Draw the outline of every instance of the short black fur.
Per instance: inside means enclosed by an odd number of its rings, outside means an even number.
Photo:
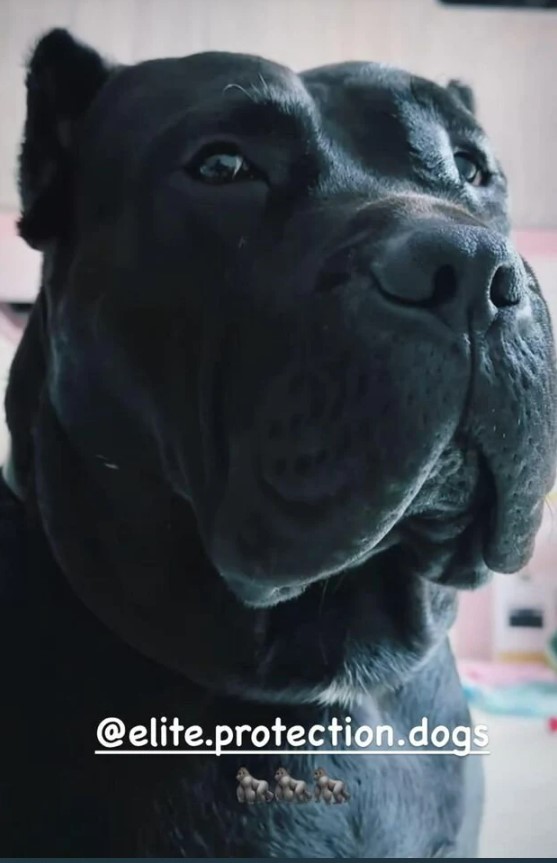
[[[185,725],[314,723],[351,716],[354,724],[392,724],[396,740],[427,716],[431,725],[469,726],[470,718],[446,635],[456,613],[457,591],[485,581],[491,568],[514,572],[528,559],[555,468],[555,372],[550,320],[534,276],[509,242],[505,177],[477,120],[471,90],[453,82],[446,88],[373,63],[346,63],[299,74],[257,57],[217,53],[115,67],[59,29],[38,42],[27,75],[27,112],[20,166],[22,237],[44,253],[41,288],[11,371],[6,406],[13,447],[0,493],[0,602],[4,705],[0,720],[5,749],[0,776],[0,851],[4,856],[333,857],[475,857],[482,801],[481,758],[323,755],[134,758],[95,756],[97,722],[114,715],[131,724],[177,715]],[[236,773],[241,766],[270,781],[279,765],[310,782],[316,765],[347,782],[351,799],[343,805],[243,805],[236,800]],[[247,182],[204,185],[191,168],[208,142],[239,151],[252,167]],[[461,175],[453,154],[468,147],[481,158],[486,181],[476,186]]]

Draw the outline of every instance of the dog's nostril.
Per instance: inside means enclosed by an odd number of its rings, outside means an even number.
[[[458,285],[458,280],[456,272],[453,266],[449,265],[441,265],[434,274],[433,280],[431,300],[431,306],[438,307],[449,302],[456,296]]]
[[[499,266],[496,271],[491,282],[490,289],[490,297],[492,304],[498,308],[507,307],[517,305],[520,300],[520,290],[513,268],[506,266]]]

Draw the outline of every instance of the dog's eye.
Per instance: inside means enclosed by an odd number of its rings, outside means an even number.
[[[215,185],[223,185],[241,181],[260,179],[257,171],[239,151],[227,145],[222,145],[218,147],[212,146],[201,151],[190,164],[187,168],[188,172],[193,178],[205,183]]]
[[[454,160],[459,173],[462,180],[471,185],[476,187],[484,185],[488,178],[488,174],[483,168],[478,158],[472,154],[464,151],[459,151],[454,154]]]

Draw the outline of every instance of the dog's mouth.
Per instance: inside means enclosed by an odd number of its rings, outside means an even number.
[[[404,550],[410,572],[432,581],[443,582],[446,578],[446,562],[452,560],[450,577],[453,586],[468,587],[479,584],[487,575],[492,526],[497,522],[497,505],[496,483],[489,465],[476,447],[467,444],[448,449],[437,461],[426,479],[408,495],[408,503],[381,535],[374,534],[373,529],[351,546],[337,548],[330,558],[334,564],[325,571],[317,571],[280,581],[274,577],[273,543],[277,542],[277,533],[287,537],[294,555],[304,556],[304,547],[327,540],[323,538],[354,511],[354,502],[349,489],[342,490],[335,496],[312,503],[284,498],[261,477],[257,484],[258,512],[239,531],[235,540],[239,558],[246,563],[242,568],[220,568],[221,574],[232,591],[244,605],[256,608],[270,607],[298,598],[314,582],[342,578],[368,561],[398,546]],[[280,557],[281,548],[274,553]]]
[[[322,496],[315,500],[291,499],[282,494],[260,474],[246,489],[256,503],[235,534],[236,560],[245,564],[229,568],[217,566],[230,589],[244,605],[259,608],[274,606],[298,598],[313,583],[344,576],[372,558],[398,546],[408,562],[408,572],[428,580],[465,588],[474,587],[483,582],[492,571],[517,571],[528,560],[541,517],[543,498],[539,486],[529,505],[528,490],[521,488],[508,466],[502,468],[501,463],[473,439],[460,437],[446,448],[430,467],[426,478],[415,479],[401,499],[406,501],[396,512],[387,513],[389,493],[386,488],[382,529],[372,522],[378,507],[369,509],[369,531],[362,530],[360,517],[366,507],[365,496],[354,499],[354,488],[342,487],[334,495]],[[327,547],[330,537],[335,537],[325,555],[311,554],[311,546]],[[311,562],[305,572],[296,571],[296,566],[307,559]],[[286,569],[277,570],[283,559],[287,560]],[[350,542],[352,530],[357,540]],[[320,563],[312,570],[314,559]]]
[[[370,478],[369,462],[357,462],[362,450],[344,462],[343,482],[330,481],[329,467],[314,459],[313,483],[307,482],[307,470],[298,471],[299,484],[292,495],[278,482],[271,481],[255,444],[235,445],[224,435],[221,409],[213,441],[220,470],[235,493],[218,518],[207,551],[228,586],[243,605],[256,608],[272,607],[298,598],[312,583],[342,576],[396,545],[404,549],[410,570],[422,578],[459,587],[471,587],[483,582],[491,571],[517,571],[530,556],[533,539],[539,526],[543,496],[535,479],[522,489],[515,470],[497,457],[490,440],[483,440],[483,425],[478,432],[457,430],[443,448],[421,469],[399,482],[384,474],[380,491]],[[367,477],[363,483],[357,482],[359,464]]]
[[[204,531],[207,551],[217,570],[242,603],[265,608],[297,598],[313,583],[337,577],[396,546],[407,550],[408,569],[429,580],[470,587],[479,583],[492,571],[517,572],[529,559],[553,475],[555,427],[549,362],[541,366],[530,344],[532,332],[513,329],[504,320],[481,340],[456,340],[415,336],[413,320],[404,333],[389,330],[374,321],[374,340],[354,324],[354,346],[348,348],[346,328],[334,333],[329,354],[322,344],[302,362],[290,360],[276,367],[257,366],[248,349],[239,361],[233,349],[220,350],[221,364],[213,371],[204,427],[215,426],[211,445],[222,484],[210,499]],[[302,338],[293,334],[286,347],[291,352]],[[536,428],[528,428],[528,416],[535,416]]]

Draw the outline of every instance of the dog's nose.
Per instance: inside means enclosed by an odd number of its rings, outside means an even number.
[[[501,310],[519,305],[525,293],[526,275],[521,259],[507,239],[483,227],[443,223],[431,223],[413,230],[407,228],[391,235],[378,249],[372,264],[372,271],[381,294],[392,303],[426,310],[442,319],[455,330],[486,329]]]

